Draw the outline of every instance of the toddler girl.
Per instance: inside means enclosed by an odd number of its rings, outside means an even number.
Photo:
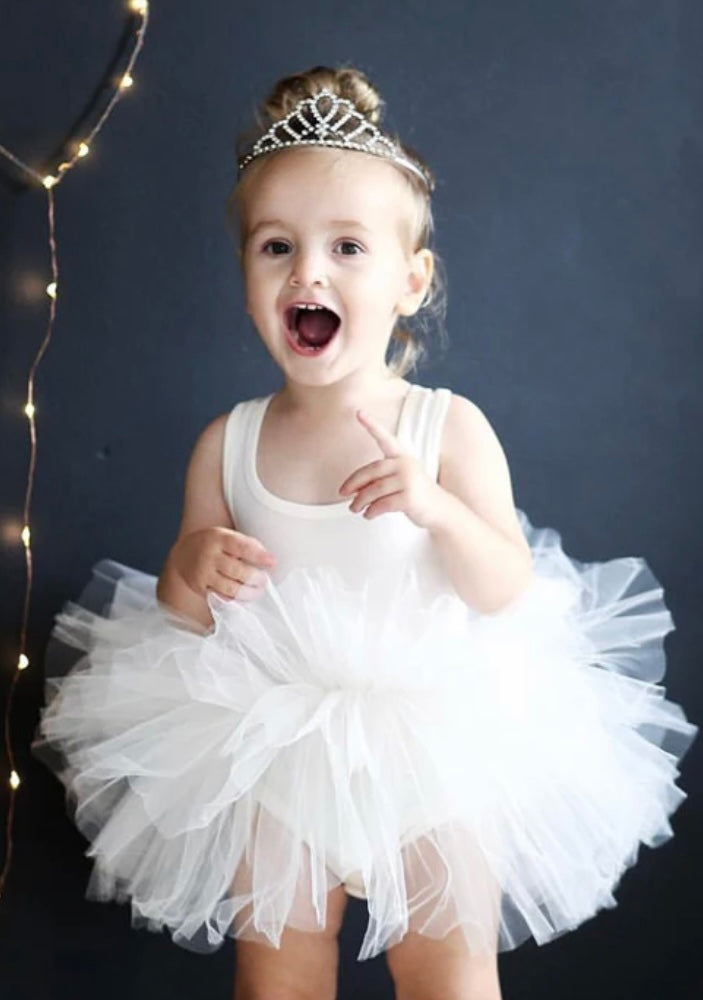
[[[672,835],[669,818],[685,795],[676,785],[677,762],[696,732],[678,706],[664,699],[664,635],[674,626],[656,579],[640,557],[584,565],[565,556],[555,530],[535,530],[514,504],[506,457],[488,419],[469,398],[406,380],[421,349],[407,322],[441,296],[436,259],[430,248],[432,175],[417,155],[380,128],[380,98],[357,70],[317,68],[277,83],[242,154],[230,207],[239,229],[247,311],[283,377],[278,392],[240,402],[203,429],[189,461],[181,526],[158,579],[108,559],[96,565],[90,586],[58,615],[46,661],[71,647],[81,655],[67,676],[51,677],[34,750],[58,771],[94,862],[88,895],[131,900],[133,923],[169,930],[177,943],[204,952],[237,938],[237,997],[334,997],[338,933],[348,895],[366,900],[368,922],[359,959],[385,952],[399,997],[499,998],[496,953],[531,937],[542,944],[615,903],[613,891],[643,842],[653,847]]]

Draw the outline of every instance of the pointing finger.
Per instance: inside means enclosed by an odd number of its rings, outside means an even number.
[[[397,457],[405,453],[405,452],[397,437],[385,429],[382,425],[363,410],[357,410],[357,418],[359,421],[376,441],[385,457]]]

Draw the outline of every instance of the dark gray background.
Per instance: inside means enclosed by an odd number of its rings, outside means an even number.
[[[90,155],[56,191],[61,283],[56,332],[37,379],[38,464],[32,521],[35,574],[29,649],[35,667],[20,680],[12,733],[25,783],[19,794],[14,868],[0,911],[3,995],[9,999],[230,997],[233,968],[232,945],[207,958],[185,952],[164,936],[130,929],[128,907],[84,902],[85,844],[66,818],[60,786],[26,751],[42,698],[41,657],[53,614],[86,583],[92,564],[105,555],[157,574],[178,526],[185,463],[200,428],[240,399],[275,389],[277,374],[244,314],[237,266],[224,222],[224,202],[232,180],[234,135],[249,124],[251,109],[279,76],[317,64],[351,61],[370,74],[388,100],[389,124],[423,152],[437,173],[437,247],[447,262],[450,351],[436,351],[413,380],[453,388],[482,406],[508,452],[517,502],[536,524],[559,528],[568,554],[587,561],[642,554],[663,583],[677,629],[667,637],[669,694],[697,724],[702,719],[701,426],[703,7],[698,0],[584,0],[307,3],[170,0],[155,7],[133,90],[117,108]],[[701,995],[702,747],[700,738],[684,761],[681,784],[690,794],[674,818],[675,840],[642,855],[617,892],[619,906],[546,947],[526,945],[500,959],[506,1000],[690,1000]],[[27,372],[45,330],[47,265],[45,193],[20,189],[0,160],[0,448],[0,548],[3,693],[16,658],[24,577],[22,547],[7,534],[21,515],[28,458],[27,422],[22,412]],[[9,3],[0,2],[0,139],[35,164],[63,138],[112,57],[124,24],[124,5],[116,0]],[[351,901],[343,934],[340,998],[392,996],[383,959],[357,964],[365,904]]]

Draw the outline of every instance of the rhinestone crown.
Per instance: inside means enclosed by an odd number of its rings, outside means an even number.
[[[350,100],[341,98],[325,87],[313,97],[302,99],[286,117],[273,123],[266,133],[255,142],[249,151],[238,160],[239,174],[255,159],[264,154],[295,146],[324,146],[361,151],[389,159],[418,176],[431,192],[434,186],[432,180],[422,167],[407,157],[394,141],[363,115]]]

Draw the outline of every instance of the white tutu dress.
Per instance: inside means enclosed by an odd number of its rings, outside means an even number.
[[[238,529],[259,538],[278,558],[264,595],[248,604],[208,596],[215,625],[208,631],[156,601],[156,578],[108,559],[98,563],[84,592],[58,614],[47,652],[47,701],[31,748],[65,783],[71,817],[90,842],[87,854],[94,859],[88,898],[130,900],[133,924],[169,930],[176,943],[198,951],[215,950],[227,934],[278,944],[285,925],[312,932],[325,925],[327,893],[338,884],[367,901],[368,924],[358,958],[367,959],[400,941],[409,928],[437,938],[459,926],[475,953],[512,948],[530,936],[542,944],[615,903],[613,891],[643,843],[653,848],[673,835],[669,819],[686,795],[675,783],[680,759],[697,731],[659,684],[665,671],[664,635],[674,627],[659,584],[641,557],[585,565],[565,556],[555,530],[535,530],[519,511],[534,557],[534,580],[508,607],[488,616],[469,609],[452,590],[427,535],[400,513],[366,521],[342,503],[309,506],[276,497],[258,479],[255,454],[268,397],[241,403],[229,413],[223,455],[223,487]],[[441,432],[450,393],[414,385],[405,400],[396,434],[437,475]]]

